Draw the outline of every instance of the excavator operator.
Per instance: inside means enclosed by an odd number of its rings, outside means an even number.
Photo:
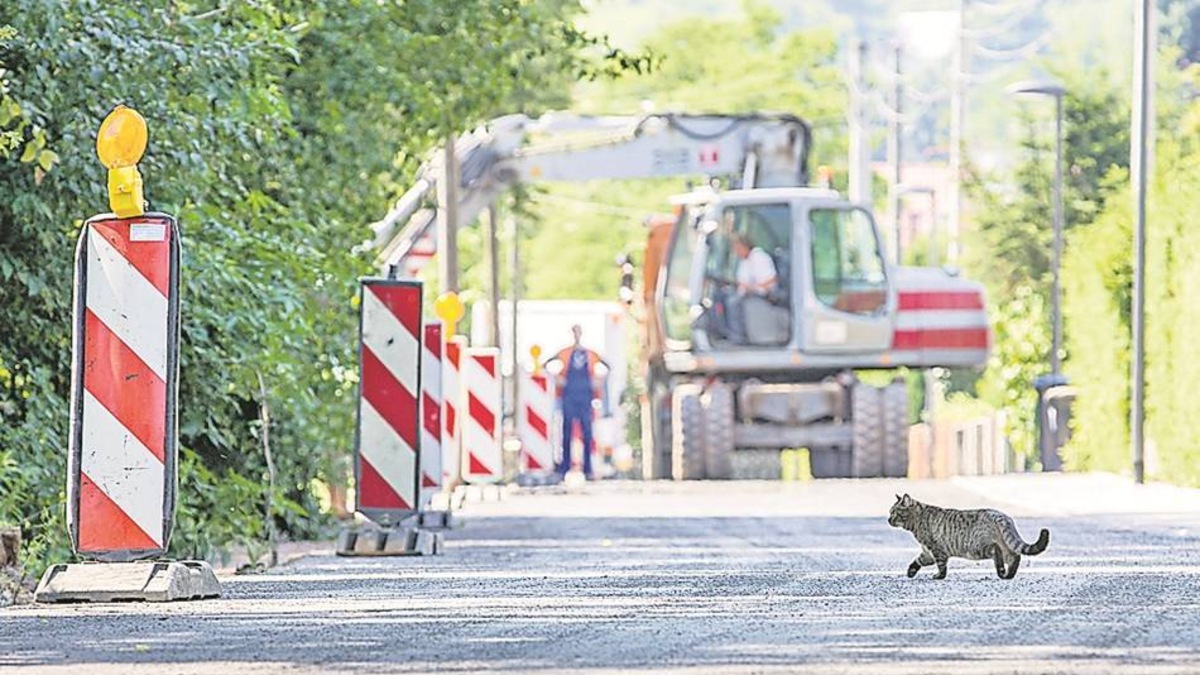
[[[732,249],[738,260],[736,271],[736,293],[730,295],[726,300],[726,324],[729,340],[741,344],[747,343],[745,310],[744,305],[747,298],[753,296],[765,298],[775,291],[778,284],[777,273],[774,262],[769,254],[760,247],[754,246],[746,235],[740,232],[734,232],[730,234]]]

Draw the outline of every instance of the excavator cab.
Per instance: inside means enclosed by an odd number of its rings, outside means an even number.
[[[780,368],[779,352],[820,354],[883,351],[891,340],[891,315],[895,300],[875,225],[869,212],[848,204],[829,191],[807,187],[694,193],[683,198],[662,282],[661,309],[667,349],[679,352],[710,353],[728,367],[756,370],[762,367]]]

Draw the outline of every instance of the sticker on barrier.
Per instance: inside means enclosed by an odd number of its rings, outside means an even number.
[[[493,347],[475,347],[467,350],[463,358],[462,371],[466,392],[466,413],[462,418],[463,466],[463,478],[468,484],[497,483],[502,477],[501,418],[501,383],[499,371],[499,350]]]
[[[163,555],[168,545],[176,497],[177,420],[176,416],[179,328],[178,274],[180,254],[178,227],[173,216],[152,213],[123,219],[108,214],[87,220],[80,236],[76,256],[71,417],[68,462],[68,523],[73,549],[84,558],[109,562],[123,562]]]
[[[360,365],[360,389],[355,459],[356,509],[381,525],[394,523],[416,512],[418,505],[419,484],[420,418],[422,315],[422,287],[420,282],[404,280],[364,279],[361,284]]]
[[[420,448],[421,492],[420,506],[424,508],[428,506],[433,495],[443,485],[442,430],[442,407],[443,403],[442,384],[442,356],[445,350],[442,323],[431,322],[425,325],[422,346],[422,398],[421,402],[422,412],[421,444]]]
[[[443,488],[452,488],[461,482],[463,474],[462,467],[462,420],[465,400],[465,391],[462,373],[462,366],[468,343],[466,336],[454,336],[445,342],[446,351],[443,366],[443,445],[442,450],[443,466]]]
[[[521,466],[523,471],[530,472],[552,471],[554,467],[553,421],[555,410],[555,396],[553,379],[545,374],[536,374],[528,373],[520,389],[522,399],[519,409],[517,429],[522,448],[521,455]]]

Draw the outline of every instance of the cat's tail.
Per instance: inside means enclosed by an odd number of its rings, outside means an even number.
[[[1037,555],[1044,551],[1048,546],[1050,538],[1050,534],[1048,529],[1042,529],[1037,540],[1032,544],[1022,544],[1020,552],[1024,555]]]

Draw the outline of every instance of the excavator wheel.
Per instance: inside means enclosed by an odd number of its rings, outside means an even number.
[[[694,384],[682,384],[676,386],[672,394],[672,431],[671,435],[672,461],[672,477],[678,480],[696,480],[705,478],[705,457],[707,453],[705,415],[701,399],[702,386]]]
[[[908,476],[908,430],[909,403],[907,388],[904,379],[897,379],[882,390],[883,430],[883,475],[890,478],[903,478]]]
[[[852,387],[851,394],[853,443],[851,462],[851,475],[856,478],[873,478],[882,476],[884,471],[884,441],[885,435],[883,397],[883,390],[862,382],[855,382]]]
[[[706,427],[706,447],[705,466],[707,479],[730,479],[732,475],[732,454],[734,450],[733,428],[734,422],[734,407],[732,390],[727,384],[720,382],[710,385],[704,398],[704,419]]]

